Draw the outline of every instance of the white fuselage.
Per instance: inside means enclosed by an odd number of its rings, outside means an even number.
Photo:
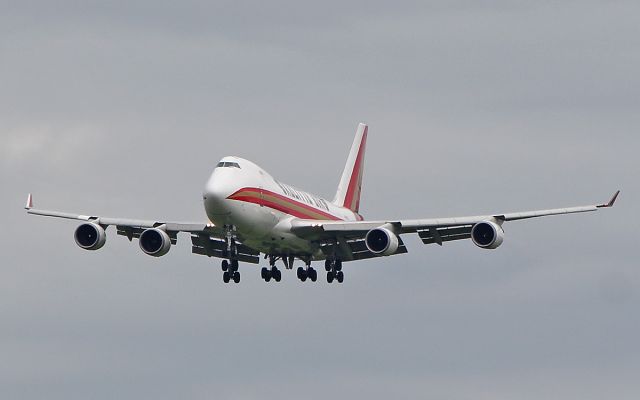
[[[254,163],[238,157],[225,157],[220,161],[207,182],[203,195],[204,205],[208,218],[218,227],[233,227],[235,235],[242,243],[266,254],[281,255],[309,256],[314,259],[320,259],[324,257],[317,244],[300,238],[291,232],[291,223],[292,219],[334,220],[353,221],[362,220],[361,216],[348,209],[336,205],[330,201],[292,187],[277,181],[269,174]]]

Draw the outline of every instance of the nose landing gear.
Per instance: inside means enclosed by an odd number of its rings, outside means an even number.
[[[233,233],[234,229],[231,227],[227,227],[227,236],[226,240],[227,246],[226,256],[230,259],[224,259],[221,264],[221,268],[223,272],[223,282],[228,284],[231,280],[235,283],[240,283],[240,274],[238,270],[239,266],[238,259],[237,261],[238,252],[235,240]]]
[[[227,259],[222,261],[223,279],[223,283],[229,283],[232,279],[234,283],[240,283],[240,274],[238,270],[238,260],[231,260],[230,263]]]
[[[235,283],[239,283],[240,281],[240,275],[239,271],[235,271],[231,272],[226,270],[223,274],[223,282],[225,283],[229,283],[231,279]]]

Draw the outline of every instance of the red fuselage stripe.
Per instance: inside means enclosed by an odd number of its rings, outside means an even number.
[[[228,197],[228,199],[252,203],[271,208],[296,217],[307,219],[322,220],[341,220],[341,219],[327,212],[298,201],[293,200],[280,194],[263,189],[247,187],[240,189]]]

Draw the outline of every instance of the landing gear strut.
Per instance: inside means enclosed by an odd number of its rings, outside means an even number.
[[[325,262],[325,269],[327,272],[327,282],[331,283],[336,279],[338,283],[342,283],[344,279],[344,274],[342,271],[342,264],[341,260],[333,259],[327,259]]]
[[[240,274],[238,270],[239,264],[237,259],[238,253],[233,232],[236,230],[232,227],[225,226],[226,230],[226,245],[227,243],[226,255],[228,259],[224,259],[221,264],[221,268],[223,272],[223,283],[229,283],[232,279],[234,283],[240,283]]]

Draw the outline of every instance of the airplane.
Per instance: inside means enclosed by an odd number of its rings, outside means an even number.
[[[407,253],[407,249],[400,235],[416,233],[424,244],[439,244],[449,241],[470,239],[480,249],[497,249],[504,241],[503,223],[545,216],[590,212],[613,206],[620,192],[616,191],[607,203],[575,207],[452,218],[365,220],[359,212],[368,126],[360,122],[334,198],[330,201],[279,181],[253,162],[236,156],[226,156],[218,162],[205,186],[202,199],[208,220],[194,223],[103,217],[37,209],[33,207],[33,196],[28,194],[26,209],[28,214],[84,221],[75,229],[74,238],[77,245],[86,250],[98,250],[106,244],[106,229],[113,224],[118,235],[126,236],[129,240],[138,239],[141,250],[149,256],[158,257],[166,255],[177,242],[177,233],[186,232],[191,236],[192,253],[222,259],[223,282],[240,282],[239,262],[258,264],[262,253],[270,266],[261,268],[261,278],[266,281],[281,282],[282,274],[276,263],[280,260],[286,270],[293,270],[295,261],[300,260],[305,264],[296,269],[298,280],[316,282],[318,275],[311,262],[324,260],[327,283],[344,281],[343,262],[368,259]]]

